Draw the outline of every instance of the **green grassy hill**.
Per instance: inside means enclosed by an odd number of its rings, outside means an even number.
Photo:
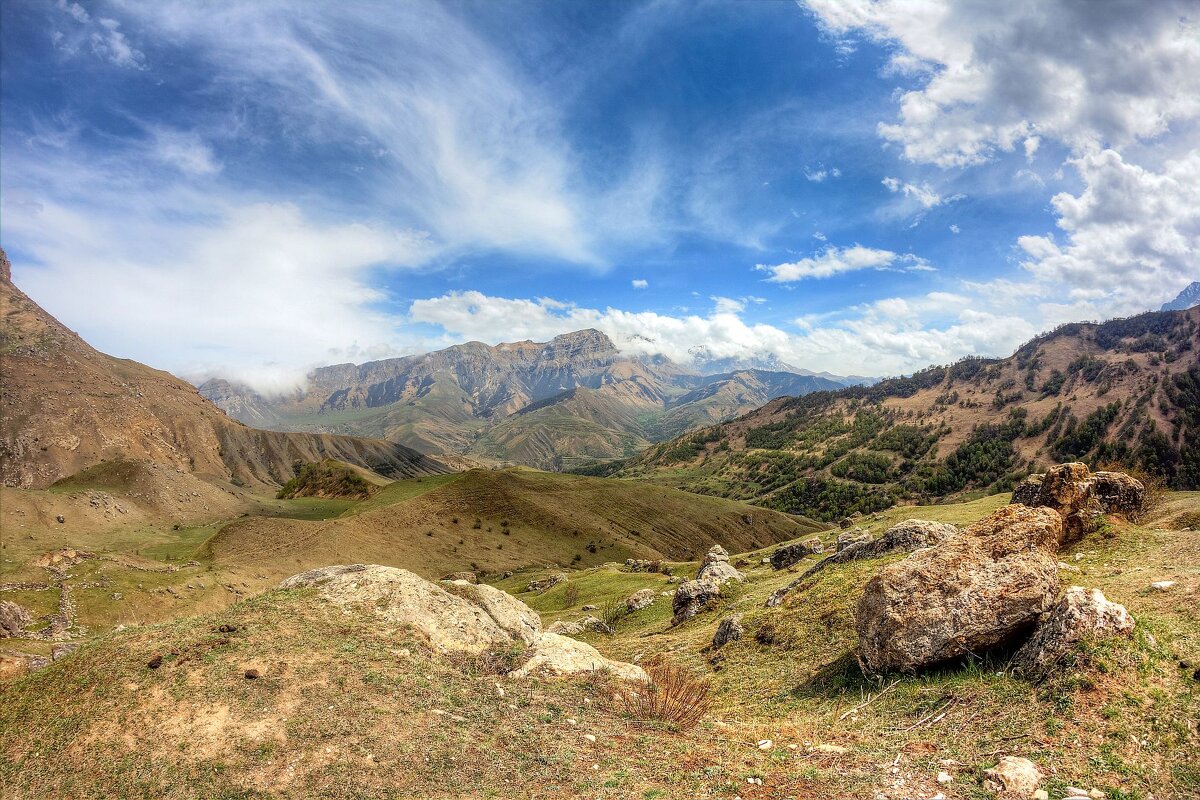
[[[1142,473],[1180,490],[1200,487],[1200,310],[1157,312],[1101,324],[1073,324],[1029,342],[1007,359],[968,359],[877,384],[776,400],[740,418],[659,444],[633,459],[582,470],[588,474],[621,476],[739,500],[829,521],[850,513],[883,510],[898,501],[929,502],[1009,489],[1024,476],[1059,462],[1081,460],[1095,467],[1111,462]]]
[[[1069,784],[1126,800],[1196,797],[1200,790],[1200,685],[1191,673],[1200,662],[1200,631],[1194,612],[1200,569],[1200,533],[1175,529],[1200,511],[1200,493],[1176,493],[1140,526],[1116,524],[1061,553],[1063,582],[1097,587],[1136,616],[1136,635],[1090,648],[1083,666],[1037,686],[1007,674],[999,656],[950,666],[918,676],[866,680],[853,661],[853,609],[865,580],[891,558],[832,566],[804,585],[779,608],[763,608],[767,595],[796,576],[757,563],[765,549],[740,555],[749,580],[716,608],[672,629],[667,597],[620,620],[614,636],[584,635],[607,655],[630,660],[664,658],[710,684],[713,706],[695,729],[682,731],[629,719],[606,679],[508,679],[487,661],[436,658],[410,634],[331,609],[306,591],[270,592],[216,613],[113,633],[6,687],[0,710],[0,784],[13,800],[46,797],[272,798],[497,797],[671,798],[701,796],[757,798],[933,797],[985,800],[981,774],[1003,755],[1022,755],[1040,765],[1051,797],[1063,797]],[[523,592],[531,572],[500,582],[551,620],[583,616],[582,605],[619,600],[638,588],[667,589],[667,577],[602,565],[572,572],[569,581],[541,594]],[[892,509],[866,522],[875,533],[908,516],[969,523],[1008,499],[997,496],[964,504]],[[714,653],[708,646],[718,619],[742,612],[745,635]],[[1152,590],[1151,581],[1175,580],[1169,591]],[[422,496],[464,483],[466,476]]]

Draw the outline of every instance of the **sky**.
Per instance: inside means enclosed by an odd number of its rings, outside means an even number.
[[[1022,342],[1065,321],[1105,319],[1159,307],[1200,274],[1200,3],[1195,0],[960,0],[885,0],[573,2],[192,2],[188,0],[6,0],[0,7],[0,236],[19,287],[96,346],[197,381],[219,374],[270,392],[295,386],[312,366],[421,352],[468,340],[515,342],[596,326],[629,353],[662,353],[686,365],[712,358],[779,359],[797,367],[840,374],[894,375],[972,355],[1006,355]]]

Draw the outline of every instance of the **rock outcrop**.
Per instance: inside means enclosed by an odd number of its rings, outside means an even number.
[[[1010,504],[936,546],[920,549],[904,560],[884,567],[867,585],[857,608],[858,658],[865,673],[876,674],[890,671],[909,672],[972,653],[981,653],[1029,629],[1053,606],[1058,590],[1056,544],[1061,535],[1062,519],[1055,510]]]
[[[533,654],[522,666],[510,673],[514,677],[522,677],[536,674],[565,675],[606,672],[626,680],[646,682],[650,679],[644,670],[636,665],[607,659],[592,646],[563,635],[547,632],[541,636],[533,647]]]
[[[541,620],[537,612],[507,593],[488,584],[475,584],[465,580],[455,580],[444,587],[452,594],[462,598],[485,611],[499,627],[512,637],[530,646],[534,645],[542,634]]]
[[[769,562],[772,568],[776,570],[786,569],[798,563],[808,556],[816,554],[818,550],[814,549],[810,542],[804,542],[786,545],[775,550],[770,557]]]
[[[701,611],[718,600],[721,594],[721,584],[710,578],[682,582],[677,588],[673,597],[673,614],[672,625],[677,625],[695,616]]]
[[[910,519],[901,522],[890,528],[877,539],[864,538],[847,544],[835,553],[823,559],[805,572],[802,578],[815,574],[831,564],[871,558],[877,558],[899,552],[912,551],[937,544],[960,533],[959,529],[954,525],[926,520]]]
[[[651,605],[657,596],[655,591],[649,588],[645,588],[635,592],[624,600],[625,607],[630,612],[634,612],[645,608]]]
[[[531,581],[527,584],[526,592],[543,592],[567,580],[567,575],[564,573],[555,573],[544,578]]]
[[[739,640],[744,633],[744,629],[741,623],[742,618],[742,614],[733,614],[723,619],[719,624],[713,638],[712,643],[713,649],[719,649],[731,641]]]
[[[775,591],[766,602],[766,607],[775,607],[781,604],[784,597],[808,578],[833,564],[850,562],[856,560],[880,557],[898,552],[910,551],[936,544],[959,533],[959,528],[948,524],[916,519],[902,521],[874,540],[865,534],[844,540],[849,534],[843,534],[838,537],[837,551],[813,565],[795,580]]]
[[[1072,585],[1040,623],[1033,635],[1014,655],[1011,665],[1014,672],[1032,680],[1041,680],[1070,665],[1071,656],[1083,641],[1131,634],[1135,625],[1134,620],[1123,606],[1108,601],[1099,590]]]
[[[721,584],[730,580],[743,581],[744,577],[729,561],[729,553],[719,545],[714,545],[705,556],[703,562],[696,575],[697,580],[709,579]]]
[[[1019,484],[1013,492],[1012,503],[1029,506],[1053,508],[1064,518],[1062,544],[1074,542],[1098,528],[1105,514],[1118,514],[1135,521],[1145,509],[1145,487],[1141,482],[1123,473],[1101,471],[1092,474],[1084,463],[1069,463],[1053,467],[1044,474],[1031,475]]]
[[[426,639],[435,652],[477,655],[489,650],[519,647],[526,649],[526,661],[510,674],[518,677],[538,673],[561,675],[603,671],[631,680],[648,680],[641,667],[604,658],[595,648],[554,632],[542,631],[539,615],[526,605],[492,586],[472,584],[464,580],[438,585],[400,568],[372,565],[340,565],[316,569],[288,578],[279,585],[282,589],[314,588],[323,599],[353,614],[373,614],[386,623],[410,628]]]
[[[23,635],[27,627],[31,626],[34,620],[30,612],[22,606],[14,602],[5,600],[0,602],[0,638],[19,637]]]

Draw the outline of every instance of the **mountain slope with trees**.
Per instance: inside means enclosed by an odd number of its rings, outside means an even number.
[[[1028,342],[1007,359],[967,359],[873,385],[778,399],[743,417],[662,443],[629,460],[593,468],[588,472],[654,481],[702,493],[752,501],[772,508],[830,521],[849,513],[878,511],[902,500],[931,501],[973,491],[1004,491],[1024,476],[1058,462],[1081,460],[1094,466],[1113,463],[1150,475],[1175,488],[1200,488],[1200,308],[1183,311],[1153,312],[1103,323],[1072,323]]]

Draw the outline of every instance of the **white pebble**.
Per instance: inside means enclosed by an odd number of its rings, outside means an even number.
[[[773,747],[773,741],[769,739],[758,740],[757,744],[757,748],[764,751],[769,750]]]
[[[947,772],[943,771],[939,771],[936,778],[938,783],[943,784],[947,784],[953,782],[953,776]]]

